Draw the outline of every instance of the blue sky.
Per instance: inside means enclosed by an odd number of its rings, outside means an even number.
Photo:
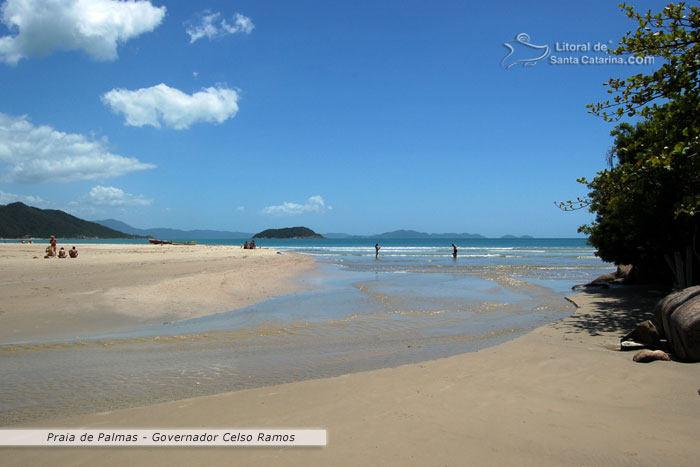
[[[0,21],[0,203],[19,201],[42,208],[61,209],[88,220],[115,218],[139,228],[217,229],[255,232],[268,228],[305,225],[319,232],[378,233],[402,228],[430,232],[471,232],[485,235],[526,234],[541,237],[574,237],[578,226],[593,219],[588,212],[563,213],[552,202],[586,194],[575,179],[603,170],[613,125],[587,113],[586,104],[606,99],[606,80],[655,69],[655,65],[582,64],[583,57],[605,57],[598,51],[557,52],[556,43],[614,45],[635,26],[612,1],[569,2],[365,1],[226,1],[3,0]],[[541,50],[512,42],[525,32],[531,45],[549,46],[549,56],[528,66],[521,60],[536,58]],[[635,1],[637,9],[659,11],[666,2]],[[579,64],[553,65],[551,57],[579,58]],[[515,45],[513,54],[502,64],[508,54],[507,42]]]

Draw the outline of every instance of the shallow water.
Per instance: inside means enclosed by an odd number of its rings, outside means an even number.
[[[473,250],[479,261],[467,256],[454,259],[444,254],[443,246],[417,249],[410,245],[384,249],[379,261],[355,248],[322,252],[320,269],[304,278],[315,290],[273,298],[253,306],[226,313],[175,323],[146,327],[74,341],[39,342],[0,346],[0,425],[43,419],[150,404],[157,402],[419,362],[477,350],[509,340],[543,324],[565,318],[574,308],[562,298],[574,283],[583,282],[610,268],[594,258],[577,259],[588,254],[583,247],[551,252],[535,248],[528,249],[529,265],[483,254],[482,250]]]

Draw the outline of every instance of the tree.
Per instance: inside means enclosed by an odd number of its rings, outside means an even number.
[[[690,94],[697,98],[699,83],[698,71],[700,67],[700,8],[693,6],[687,7],[683,1],[676,5],[668,4],[661,13],[653,14],[649,11],[644,14],[636,12],[631,5],[619,4],[628,17],[638,22],[638,29],[633,33],[627,33],[622,39],[618,48],[610,52],[617,55],[630,55],[636,57],[654,56],[665,61],[659,69],[650,75],[638,74],[625,79],[611,78],[606,85],[610,87],[607,92],[615,95],[612,100],[588,105],[592,112],[609,121],[616,121],[625,115],[631,117],[638,114],[645,118],[650,118],[658,107],[657,100],[664,99],[671,101],[681,100]],[[612,109],[616,109],[611,114],[607,111]]]
[[[700,159],[698,155],[700,128],[700,81],[697,73],[700,68],[700,9],[680,3],[667,5],[660,14],[638,13],[630,5],[620,5],[627,15],[638,22],[637,31],[626,34],[613,54],[619,55],[654,56],[663,60],[663,64],[652,75],[638,74],[626,79],[613,78],[607,83],[612,99],[588,106],[591,112],[609,121],[618,121],[624,116],[642,118],[635,124],[621,123],[610,133],[616,139],[609,153],[608,168],[598,173],[593,180],[578,179],[590,189],[588,199],[559,204],[565,209],[587,208],[597,215],[593,223],[581,227],[579,231],[586,233],[601,259],[619,264],[633,264],[649,278],[676,282],[680,287],[699,282],[700,275],[693,273],[693,265],[700,264],[697,239],[700,207]]]

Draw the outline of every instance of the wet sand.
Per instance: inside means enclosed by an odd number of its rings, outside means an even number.
[[[0,244],[0,298],[0,344],[5,343],[72,338],[104,332],[111,332],[141,325],[176,321],[229,311],[256,303],[272,296],[293,292],[309,287],[296,281],[300,274],[314,269],[314,261],[309,257],[293,254],[278,255],[271,249],[244,250],[238,246],[184,245],[78,244],[79,258],[43,259],[46,244]],[[72,244],[62,244],[58,245],[70,250]]]
[[[323,428],[328,430],[328,446],[319,448],[69,448],[0,449],[4,465],[252,465],[697,465],[700,449],[697,439],[697,422],[700,417],[699,366],[677,362],[633,363],[632,353],[615,351],[620,337],[633,325],[647,318],[657,297],[638,287],[577,294],[571,298],[580,308],[568,319],[547,325],[512,341],[481,351],[424,363],[178,401],[144,407],[27,425],[23,427],[112,428]]]

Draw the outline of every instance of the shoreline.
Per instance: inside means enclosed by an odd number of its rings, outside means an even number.
[[[0,348],[7,371],[0,387],[0,425],[12,425],[141,406],[232,391],[334,376],[427,361],[493,346],[571,313],[575,308],[544,287],[512,279],[470,274],[421,276],[377,275],[350,269],[334,262],[312,261],[313,271],[297,271],[292,280],[310,290],[278,296],[232,312],[229,303],[241,298],[242,290],[230,287],[225,275],[236,275],[239,286],[243,276],[274,276],[272,287],[279,289],[275,268],[295,269],[293,257],[266,250],[245,251],[237,247],[179,246],[118,246],[104,244],[81,247],[79,259],[32,259],[17,252],[12,276],[40,279],[53,288],[43,292],[35,286],[18,290],[15,300],[26,323],[50,314],[63,328],[49,327],[43,341],[34,334],[29,342],[6,343]],[[57,291],[78,280],[83,287],[67,297]],[[218,296],[225,312],[200,305]],[[36,299],[51,297],[47,309],[38,308]],[[205,314],[198,318],[178,316],[178,312]],[[74,310],[70,299],[82,301],[83,309]],[[56,332],[71,332],[66,338],[56,340]],[[265,285],[253,278],[255,292]],[[46,276],[60,273],[60,281]],[[25,394],[26,387],[34,387],[38,390]],[[309,260],[314,256],[302,256],[297,259]],[[38,273],[21,270],[33,267]]]
[[[327,428],[329,442],[325,448],[165,448],[1,448],[10,465],[44,464],[63,465],[82,463],[105,465],[117,463],[178,465],[263,462],[267,465],[351,464],[426,465],[572,465],[695,465],[700,454],[695,434],[700,411],[696,365],[674,362],[633,363],[632,352],[613,351],[629,324],[643,321],[658,297],[637,287],[578,293],[570,298],[579,306],[571,317],[544,326],[511,341],[481,351],[423,363],[182,400],[143,407],[51,421],[50,427],[105,429],[114,428]],[[40,422],[11,428],[48,427]]]
[[[0,261],[6,275],[0,282],[0,294],[4,299],[0,307],[0,344],[19,343],[28,341],[70,339],[96,333],[118,331],[142,325],[179,321],[231,311],[260,302],[271,297],[309,289],[310,285],[300,282],[301,276],[315,269],[315,261],[309,256],[287,253],[280,255],[269,249],[244,250],[238,246],[204,245],[96,244],[78,244],[79,258],[43,259],[45,244],[0,244]]]

